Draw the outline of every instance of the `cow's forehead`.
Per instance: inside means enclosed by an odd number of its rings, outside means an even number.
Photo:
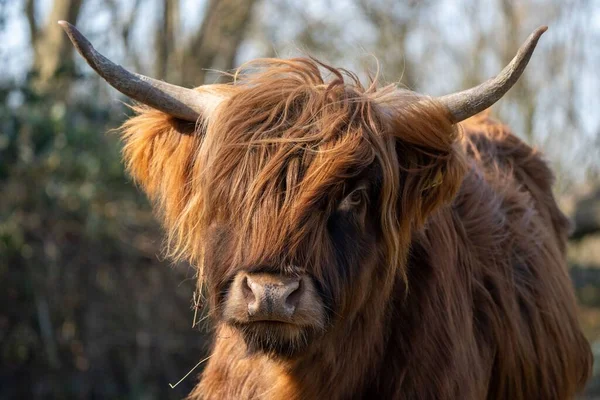
[[[313,205],[326,198],[332,198],[346,186],[352,183],[374,160],[369,143],[362,139],[358,133],[352,133],[353,138],[313,144],[302,143],[294,141],[284,142],[270,141],[250,144],[239,142],[224,143],[214,150],[214,166],[207,173],[209,186],[222,188],[227,195],[227,203],[233,205],[245,202],[249,208],[251,198],[256,202],[268,202],[275,208],[293,204],[296,209],[302,205]]]
[[[229,201],[239,200],[267,195],[283,197],[305,193],[314,195],[319,191],[332,189],[374,161],[376,152],[369,137],[379,133],[365,116],[369,103],[363,103],[359,94],[350,94],[343,84],[331,92],[313,85],[302,86],[298,81],[290,83],[283,79],[282,88],[275,90],[268,85],[258,85],[243,88],[222,107],[216,120],[209,123],[204,151],[211,164],[207,171],[212,185],[228,185],[227,193],[236,194]],[[232,192],[244,190],[245,194]]]

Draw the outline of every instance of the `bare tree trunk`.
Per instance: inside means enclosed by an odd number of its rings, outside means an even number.
[[[175,40],[176,34],[175,30],[179,24],[179,0],[162,0],[162,8],[163,14],[160,18],[159,26],[156,32],[156,50],[155,75],[157,78],[169,81],[173,74],[172,69],[173,59],[176,55],[174,49],[176,45]]]
[[[537,100],[531,89],[530,83],[525,75],[514,87],[509,95],[518,106],[523,119],[523,134],[528,143],[532,143],[534,138],[534,120]],[[508,34],[508,42],[502,57],[503,61],[502,65],[507,65],[511,60],[519,49],[521,42],[520,31],[519,27],[522,25],[523,15],[523,8],[516,4],[511,0],[501,0],[501,9],[505,20],[506,30]]]
[[[132,37],[131,32],[140,8],[142,4],[142,0],[135,0],[130,11],[115,27],[120,34],[124,45],[128,60],[127,62],[131,64],[136,72],[144,74],[144,73],[148,74],[149,72],[144,71],[141,64],[138,54],[133,47],[132,42]],[[119,10],[122,5],[118,1],[120,0],[105,0],[107,5],[110,9],[111,15],[113,21],[119,21]]]
[[[188,86],[197,86],[203,83],[206,78],[206,67],[221,70],[229,70],[233,68],[237,51],[242,41],[251,16],[251,12],[256,0],[209,0],[204,20],[200,29],[192,39],[187,47],[183,49],[182,60],[182,84]]]
[[[35,21],[36,5],[35,0],[26,0],[25,7],[25,15],[27,19],[30,36],[30,42],[33,47],[35,47],[35,43],[37,40],[38,34],[37,27]]]
[[[43,27],[36,26],[34,19],[34,1],[28,1],[26,5],[26,13],[28,18],[31,35],[31,43],[34,50],[34,56],[33,71],[34,75],[32,86],[38,93],[46,93],[59,88],[61,93],[66,93],[71,79],[60,79],[61,75],[73,75],[66,71],[72,71],[72,46],[67,37],[57,24],[57,20],[65,20],[75,23],[77,19],[83,0],[54,0],[51,11]]]
[[[415,73],[415,67],[410,61],[406,55],[407,45],[407,35],[413,28],[413,20],[405,15],[400,16],[389,12],[389,2],[375,2],[367,0],[359,0],[358,5],[362,10],[364,14],[374,26],[379,37],[377,45],[380,49],[387,49],[382,54],[382,60],[387,67],[388,72],[394,73],[389,77],[394,81],[399,80],[402,86],[412,90],[417,90],[417,81]],[[409,15],[413,16],[417,15],[425,3],[412,2],[407,2],[405,6]]]

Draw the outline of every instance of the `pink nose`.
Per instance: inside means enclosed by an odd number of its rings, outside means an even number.
[[[242,288],[248,307],[248,315],[252,321],[276,321],[289,322],[295,311],[301,296],[303,290],[300,277],[290,277],[271,274],[249,274],[243,279]]]

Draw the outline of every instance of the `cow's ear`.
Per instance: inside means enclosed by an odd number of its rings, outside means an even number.
[[[202,146],[206,141],[207,127],[203,125],[187,122],[146,106],[135,107],[136,115],[129,119],[121,126],[120,131],[123,142],[123,158],[129,173],[148,196],[152,203],[155,212],[167,230],[170,240],[179,240],[178,234],[192,228],[180,223],[181,217],[191,204],[200,204],[192,201],[193,194],[198,191],[198,184],[201,173],[198,158],[202,151]],[[171,246],[178,249],[181,243]]]
[[[123,156],[128,171],[135,180],[144,190],[153,201],[169,193],[173,197],[181,198],[182,193],[178,193],[188,185],[191,178],[193,164],[201,141],[202,127],[195,124],[175,118],[160,111],[144,106],[135,106],[136,115],[128,120],[121,126],[120,131],[124,143]]]
[[[394,108],[394,112],[388,113],[390,132],[395,141],[396,154],[400,171],[399,194],[398,198],[400,215],[407,217],[417,226],[421,226],[432,212],[441,206],[450,202],[456,194],[462,182],[466,167],[463,147],[460,142],[460,133],[457,127],[452,121],[446,109],[434,100],[428,101],[421,98],[416,101],[407,101]]]
[[[410,216],[416,226],[421,226],[430,214],[439,207],[452,201],[459,189],[463,179],[465,168],[464,158],[460,147],[456,143],[446,151],[422,148],[399,141],[397,145],[398,158],[400,167],[400,191],[399,198],[400,216]]]

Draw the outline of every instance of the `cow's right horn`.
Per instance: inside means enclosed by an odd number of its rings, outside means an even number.
[[[501,71],[499,75],[475,87],[456,93],[440,97],[437,100],[444,104],[449,111],[454,123],[457,123],[474,115],[488,108],[501,98],[517,81],[523,72],[528,63],[540,37],[548,29],[545,25],[535,30],[521,47],[511,62]]]
[[[68,35],[77,50],[94,70],[113,87],[130,98],[173,116],[188,121],[195,122],[208,115],[224,98],[213,91],[207,85],[194,90],[174,85],[131,72],[114,63],[96,51],[89,41],[71,24],[65,21],[58,22]]]

